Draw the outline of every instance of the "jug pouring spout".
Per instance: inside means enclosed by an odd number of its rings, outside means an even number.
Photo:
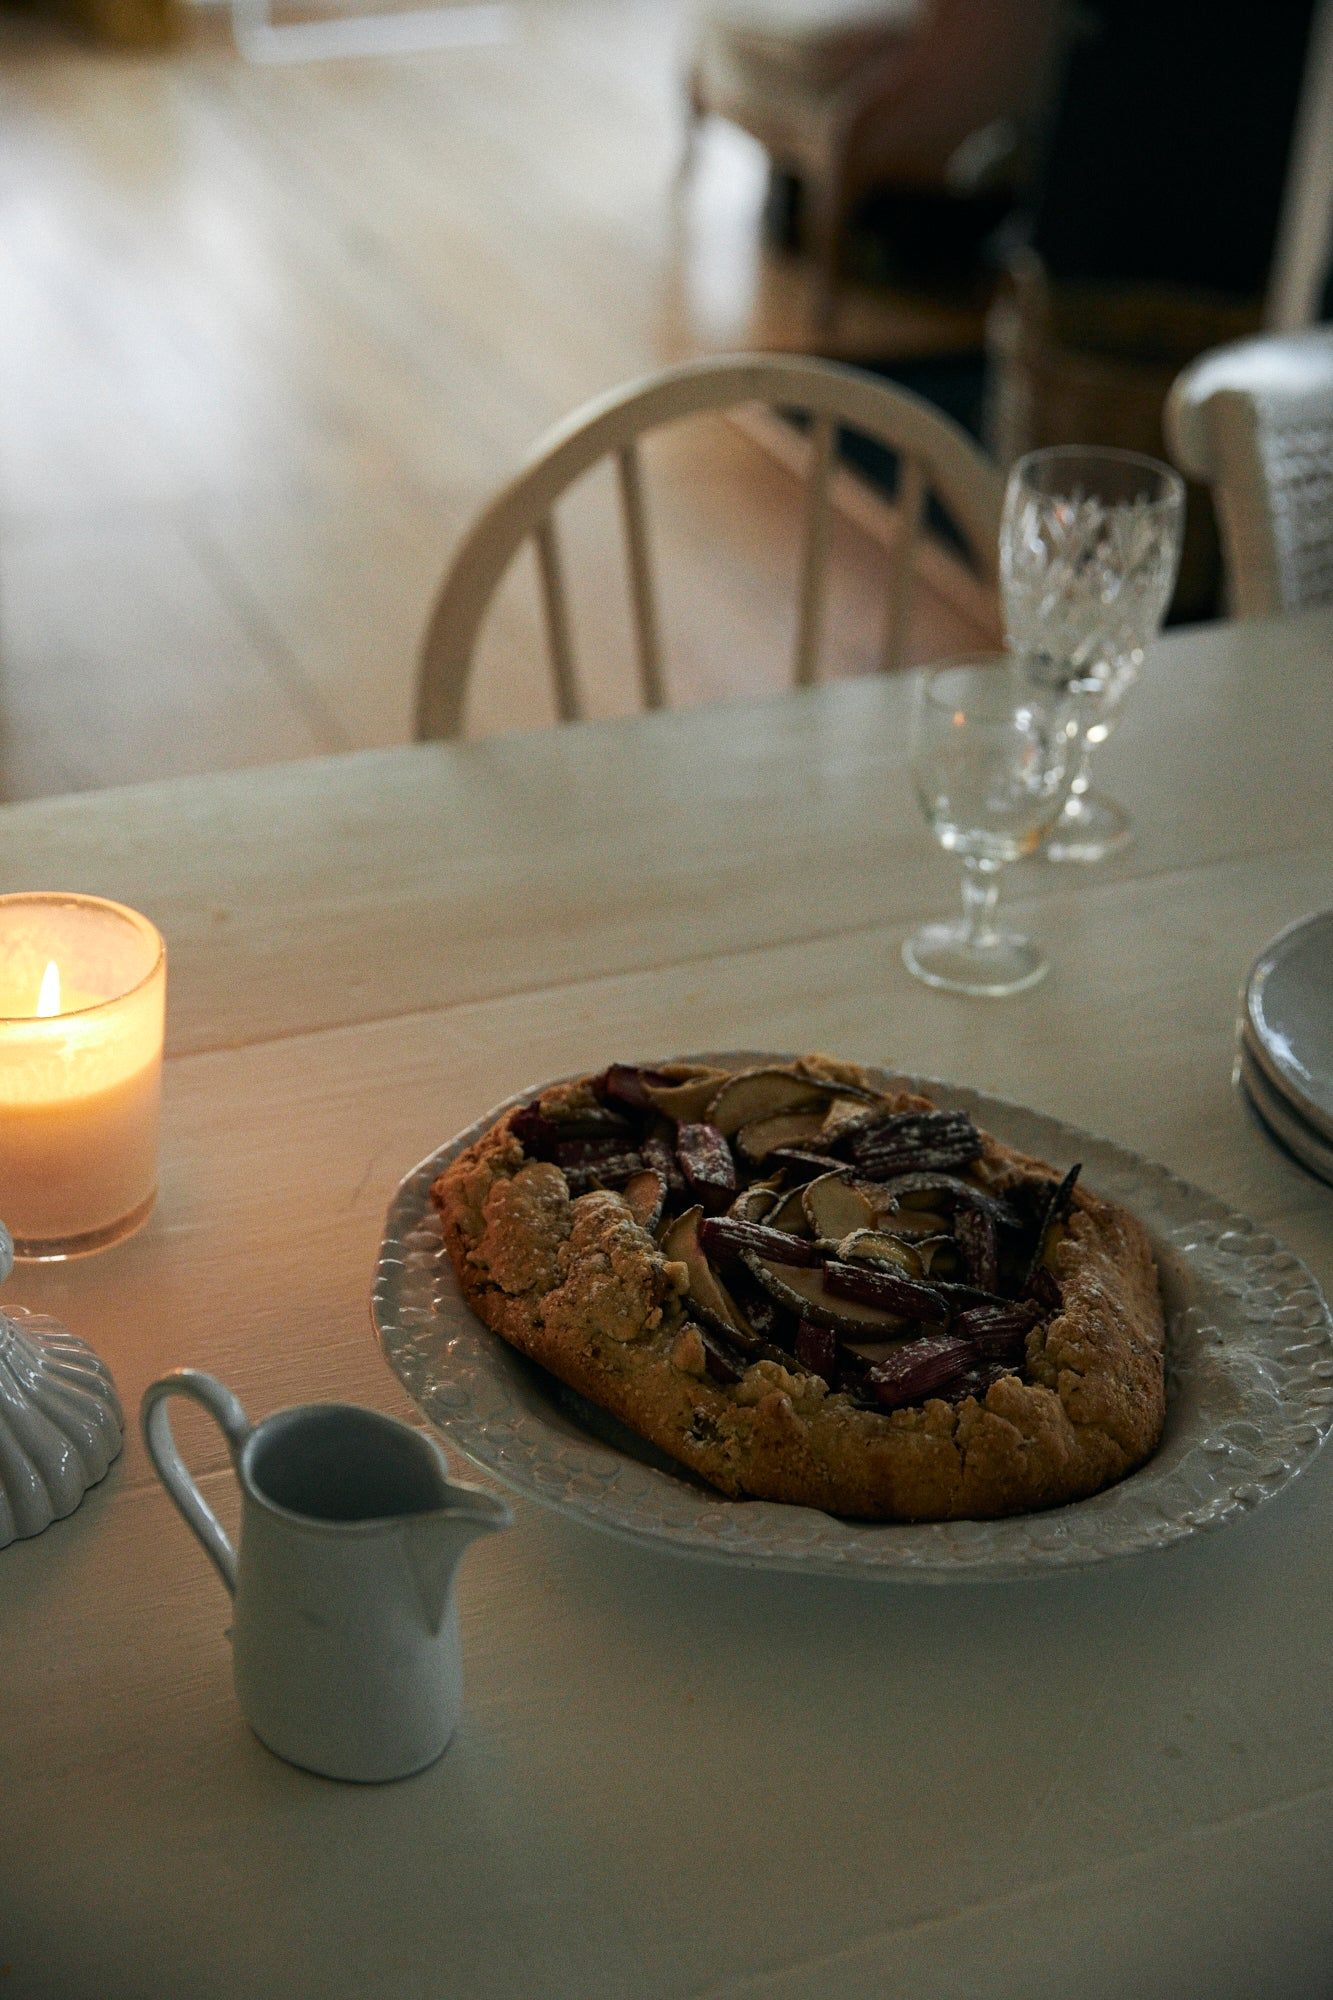
[[[505,1502],[481,1489],[448,1483],[439,1508],[404,1519],[399,1528],[399,1538],[425,1625],[433,1635],[439,1632],[449,1605],[454,1576],[461,1557],[472,1541],[512,1525],[512,1511]]]

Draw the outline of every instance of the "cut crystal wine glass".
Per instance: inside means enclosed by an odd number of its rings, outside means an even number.
[[[1001,584],[1009,649],[1033,684],[1079,694],[1083,712],[1081,756],[1071,782],[1069,798],[1045,850],[1052,860],[1099,861],[1128,839],[1129,821],[1123,807],[1089,789],[1091,751],[1110,734],[1166,612],[1178,569],[1184,516],[1184,487],[1176,472],[1152,458],[1118,450],[1060,447],[1029,454],[1017,462],[1009,476],[1000,536]]]
[[[965,993],[1000,997],[1036,984],[1048,965],[1032,942],[995,921],[1001,867],[1034,852],[1059,817],[1079,754],[1079,701],[1063,689],[1038,688],[1011,662],[961,661],[925,672],[917,680],[911,730],[911,768],[919,801],[937,841],[964,861],[962,921],[926,924],[904,943],[903,956],[908,969],[927,984]]]

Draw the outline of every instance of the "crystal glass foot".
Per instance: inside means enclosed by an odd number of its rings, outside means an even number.
[[[998,927],[977,935],[965,920],[926,924],[905,941],[901,952],[907,969],[926,984],[946,990],[982,997],[1005,997],[1035,985],[1045,976],[1049,965],[1029,938]]]
[[[1124,847],[1131,838],[1131,823],[1128,813],[1112,799],[1096,791],[1087,791],[1069,798],[1046,843],[1045,854],[1051,861],[1085,864],[1099,862]]]

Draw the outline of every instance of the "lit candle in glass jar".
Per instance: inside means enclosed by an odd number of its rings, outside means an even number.
[[[156,1194],[166,968],[164,941],[145,917],[110,901],[63,893],[0,896],[0,1218],[9,1226],[18,1256],[55,1259],[103,1247],[129,1234],[149,1216]]]

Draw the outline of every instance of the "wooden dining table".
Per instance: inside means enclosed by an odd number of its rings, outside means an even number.
[[[110,1363],[127,1412],[125,1451],[72,1517],[0,1554],[0,2000],[415,2000],[939,1996],[1313,2000],[1333,1982],[1333,1450],[1242,1522],[1149,1555],[1025,1581],[937,1588],[768,1573],[636,1547],[519,1498],[512,1530],[472,1549],[459,1579],[467,1699],[458,1737],[432,1769],[386,1787],[335,1784],[282,1764],[248,1733],[231,1691],[227,1596],[154,1478],[136,1429],[140,1394],[181,1363],[222,1377],[254,1417],[299,1400],[340,1398],[415,1417],[373,1338],[367,1304],[386,1203],[415,1162],[524,1083],[589,1066],[707,1048],[821,1049],[975,1085],[1113,1137],[1220,1196],[1333,1280],[1333,1194],[1270,1142],[1231,1084],[1237,989],[1263,943],[1333,892],[1333,612],[1176,632],[1157,646],[1096,775],[1133,813],[1133,844],[1097,869],[1027,862],[1005,881],[1005,901],[1049,952],[1046,982],[1002,1003],[953,997],[915,984],[899,958],[906,931],[957,900],[957,866],[932,846],[906,768],[907,684],[873,677],[772,700],[467,744],[400,748],[0,809],[0,887],[93,890],[146,911],[169,943],[168,1051],[159,1205],[138,1237],[83,1262],[18,1268],[4,1299],[58,1315]],[[237,1493],[220,1434],[179,1403],[176,1432],[213,1505],[234,1524]]]

